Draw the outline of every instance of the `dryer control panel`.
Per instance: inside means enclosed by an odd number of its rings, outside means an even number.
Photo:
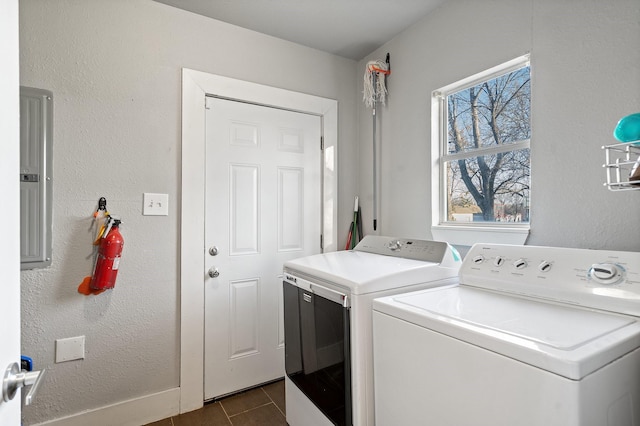
[[[567,303],[631,315],[640,316],[640,253],[630,252],[531,246],[521,246],[490,244],[475,244],[465,258],[460,271],[460,284]]]
[[[443,266],[452,266],[461,262],[461,257],[455,248],[444,242],[414,239],[407,239],[383,236],[367,235],[362,240],[353,250],[377,254],[404,258],[441,264]]]

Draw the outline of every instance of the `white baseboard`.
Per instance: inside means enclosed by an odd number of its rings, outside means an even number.
[[[33,426],[84,426],[88,425],[97,426],[139,426],[179,414],[180,406],[180,388],[174,388],[168,390],[138,398],[125,401],[114,404],[41,423]]]

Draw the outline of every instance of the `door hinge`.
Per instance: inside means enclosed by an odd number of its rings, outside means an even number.
[[[38,174],[20,174],[20,181],[23,182],[38,182],[40,181],[39,177],[41,176]]]
[[[321,151],[325,150],[324,149],[324,138],[322,135],[320,138],[320,143]]]
[[[323,234],[321,234],[320,237],[320,249],[322,250],[324,249]]]

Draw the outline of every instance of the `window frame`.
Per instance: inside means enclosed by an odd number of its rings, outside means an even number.
[[[448,95],[463,90],[529,65],[531,74],[530,54],[526,54],[443,87],[431,93],[431,117],[432,199],[432,218],[431,231],[434,239],[446,241],[450,243],[470,246],[477,242],[515,244],[524,244],[530,232],[531,214],[528,222],[523,223],[501,222],[458,222],[446,221],[446,193],[447,179],[445,162],[463,158],[477,157],[479,153],[484,155],[530,148],[530,139],[525,140],[498,147],[487,147],[474,150],[472,155],[465,153],[448,154],[448,133],[446,100]]]

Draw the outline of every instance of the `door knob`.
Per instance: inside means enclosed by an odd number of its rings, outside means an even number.
[[[29,372],[22,372],[19,367],[18,363],[12,363],[6,368],[2,385],[2,396],[4,401],[7,402],[13,399],[18,389],[24,386],[31,386],[31,388],[25,399],[25,405],[30,405],[44,376],[45,370]]]
[[[211,267],[208,272],[208,274],[211,278],[215,278],[219,276],[220,273],[216,267]]]
[[[212,256],[214,256],[218,255],[219,251],[218,247],[216,246],[212,246],[209,250],[209,254]]]

